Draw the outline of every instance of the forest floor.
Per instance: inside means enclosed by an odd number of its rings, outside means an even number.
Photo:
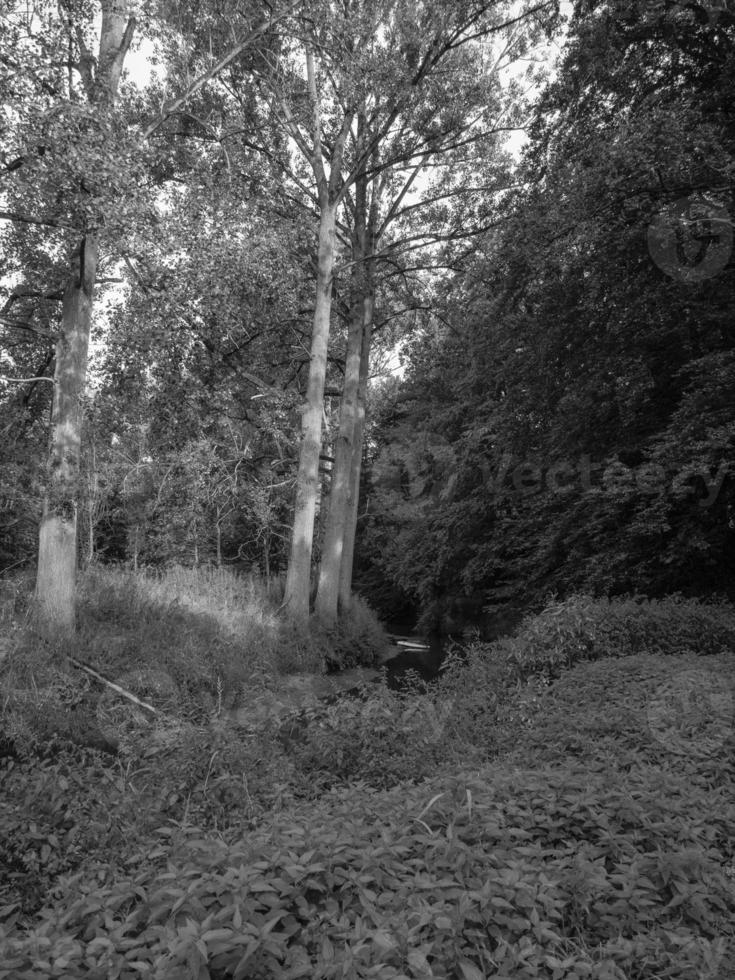
[[[153,630],[146,606],[131,608],[129,584],[119,593],[98,589],[83,615],[80,637],[89,660],[96,636],[119,637],[105,647],[109,674],[153,703],[155,715],[128,702],[75,667],[62,667],[55,651],[30,645],[28,631],[19,628],[1,672],[5,758],[0,759],[0,978],[6,980],[86,977],[165,980],[298,977],[595,980],[730,980],[735,959],[735,616],[731,608],[672,599],[649,603],[573,598],[526,622],[515,638],[474,647],[451,659],[437,684],[415,683],[402,693],[368,681],[357,696],[296,703],[289,727],[267,707],[268,692],[289,687],[284,673],[275,682],[258,660],[248,661],[247,685],[265,699],[263,714],[245,725],[223,684],[233,652],[206,621],[209,648],[176,602],[164,616],[163,637],[148,636],[149,659],[142,663],[134,639]],[[104,736],[96,748],[82,747],[91,727]]]

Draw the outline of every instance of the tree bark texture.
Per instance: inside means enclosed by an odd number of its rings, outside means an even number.
[[[77,557],[77,515],[80,490],[80,457],[82,420],[81,401],[85,388],[99,245],[97,229],[89,226],[74,252],[63,299],[61,331],[57,345],[46,490],[40,527],[36,597],[40,621],[48,628],[63,632],[74,630]],[[128,13],[128,0],[103,0],[99,51],[94,76],[89,69],[83,76],[88,101],[94,105],[110,105],[115,99],[125,56],[131,42],[135,21]]]
[[[352,598],[352,584],[360,486],[366,414],[367,385],[369,374],[369,359],[372,334],[374,303],[374,294],[372,290],[365,298],[363,309],[364,323],[363,328],[359,383],[354,433],[352,443],[349,483],[346,505],[346,517],[338,591],[338,610],[341,615],[348,614]]]
[[[348,503],[350,492],[352,462],[358,404],[366,290],[367,179],[362,174],[355,184],[355,213],[352,252],[353,261],[351,319],[348,331],[343,389],[340,404],[340,423],[334,449],[334,461],[332,465],[328,515],[322,547],[318,588],[314,610],[324,625],[330,627],[335,624],[338,616],[339,585],[346,527],[349,520],[350,511]]]
[[[332,285],[335,257],[336,205],[324,201],[320,215],[317,282],[307,395],[302,417],[302,435],[296,493],[293,528],[284,602],[290,614],[295,617],[307,618],[309,611],[310,575],[316,507],[320,489],[319,476],[319,457],[321,453],[323,405],[331,311]]]

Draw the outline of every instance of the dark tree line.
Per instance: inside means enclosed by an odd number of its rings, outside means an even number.
[[[494,608],[540,603],[548,592],[735,594],[735,479],[731,471],[735,441],[735,350],[733,233],[735,154],[735,18],[730,10],[695,5],[616,2],[576,4],[560,69],[541,97],[522,166],[523,188],[508,199],[503,221],[472,256],[453,254],[459,269],[444,281],[435,298],[439,328],[412,347],[406,383],[385,390],[379,408],[364,534],[366,581],[374,581],[373,567],[425,610],[446,594],[473,596]]]

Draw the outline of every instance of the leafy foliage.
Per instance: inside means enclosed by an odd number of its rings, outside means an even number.
[[[74,876],[62,882],[57,906],[23,939],[6,923],[6,974],[24,978],[43,968],[52,976],[80,968],[132,976],[135,969],[157,977],[190,976],[331,976],[346,969],[352,976],[490,976],[610,978],[667,976],[685,979],[716,972],[725,962],[732,939],[732,890],[716,846],[715,825],[732,830],[732,803],[711,792],[705,800],[687,793],[683,778],[663,775],[651,786],[649,772],[634,772],[624,781],[611,781],[609,774],[571,766],[544,774],[503,772],[438,778],[427,784],[376,795],[359,786],[275,819],[267,830],[250,832],[246,843],[228,844],[191,835],[176,835],[167,853],[101,887]],[[703,804],[713,824],[701,822]]]
[[[703,8],[614,2],[576,7],[555,79],[541,97],[521,171],[524,188],[505,199],[501,221],[473,256],[452,254],[454,271],[434,293],[443,325],[415,338],[408,348],[405,383],[384,395],[375,433],[363,546],[381,574],[424,608],[449,593],[482,593],[493,610],[515,605],[538,610],[548,594],[708,594],[733,591],[733,489],[729,468],[733,445],[732,346],[733,251],[727,230],[719,262],[695,215],[720,213],[725,229],[732,227],[733,119],[731,107],[735,27],[731,11],[710,19]],[[680,214],[678,266],[665,272],[650,241],[659,221]]]
[[[285,739],[269,726],[246,737],[224,728],[179,730],[175,739],[157,743],[148,733],[116,764],[102,757],[52,749],[44,763],[3,760],[2,855],[6,870],[0,933],[4,956],[0,976],[21,980],[43,976],[258,977],[494,977],[700,980],[724,978],[735,948],[733,876],[735,825],[732,710],[708,741],[665,701],[672,677],[716,676],[718,693],[734,690],[735,664],[731,650],[719,653],[733,621],[726,607],[694,603],[584,602],[579,597],[526,622],[519,634],[535,654],[521,665],[502,644],[474,648],[466,660],[455,657],[437,691],[369,692],[316,709]],[[659,636],[658,653],[647,652],[643,638]],[[550,684],[541,680],[550,663],[559,673]],[[568,645],[572,656],[561,662],[556,654]],[[702,643],[685,652],[697,630]]]
[[[493,649],[511,662],[521,680],[533,673],[557,674],[561,668],[582,661],[614,656],[627,656],[641,652],[668,655],[692,653],[702,656],[735,649],[735,623],[730,603],[707,603],[675,596],[660,600],[640,598],[596,599],[586,596],[572,596],[564,600],[551,602],[541,613],[524,619],[515,636],[497,641]]]

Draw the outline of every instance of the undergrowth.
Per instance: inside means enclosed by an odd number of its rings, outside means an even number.
[[[139,719],[120,740],[116,754],[74,748],[53,732],[30,734],[14,758],[0,760],[0,864],[0,978],[140,978],[405,978],[569,980],[727,980],[735,954],[735,816],[733,615],[729,607],[672,600],[599,602],[576,596],[525,622],[513,639],[477,645],[450,659],[439,683],[428,687],[417,680],[402,693],[372,686],[252,730],[231,727],[218,707],[227,696],[191,642],[192,705],[200,706],[206,688],[215,710],[180,712],[176,726]],[[93,698],[94,684],[74,686],[49,651],[36,650],[24,669],[39,682],[38,699],[52,687],[68,704]],[[97,702],[95,720],[104,734],[115,726]],[[175,691],[149,693],[182,708],[187,702]],[[50,717],[49,702],[39,701],[39,716]],[[265,680],[252,663],[251,685]],[[187,604],[179,599],[170,610],[177,617]]]

